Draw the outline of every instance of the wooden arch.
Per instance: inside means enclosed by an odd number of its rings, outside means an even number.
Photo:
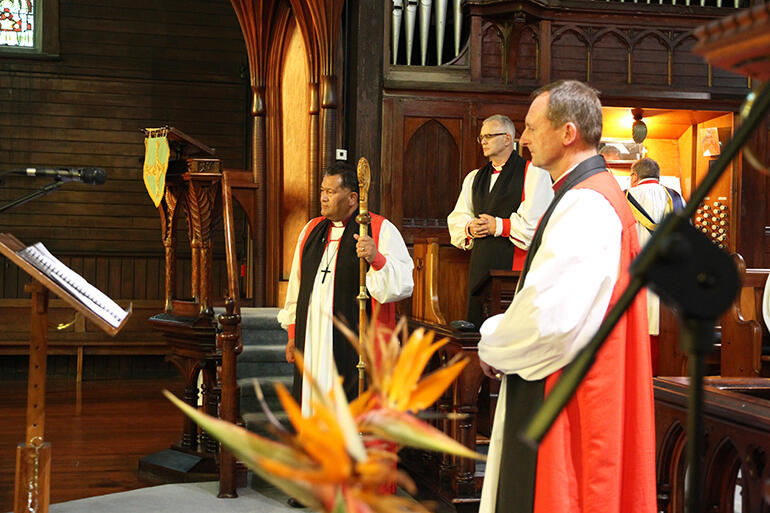
[[[277,303],[277,259],[279,254],[277,230],[276,226],[267,226],[266,219],[278,219],[278,214],[271,210],[268,217],[268,205],[277,205],[276,197],[282,161],[281,145],[275,143],[280,135],[280,88],[276,87],[280,79],[283,60],[276,57],[284,54],[281,50],[289,18],[293,15],[302,34],[307,54],[310,97],[308,117],[309,129],[309,189],[317,191],[321,170],[333,161],[337,130],[337,106],[336,46],[338,41],[344,0],[231,0],[242,31],[249,61],[250,80],[252,91],[252,137],[250,166],[259,189],[257,209],[258,228],[255,237],[255,300],[257,305]],[[311,216],[320,210],[317,195],[313,195],[310,205]]]

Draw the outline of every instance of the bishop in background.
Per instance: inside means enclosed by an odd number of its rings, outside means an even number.
[[[484,120],[477,140],[489,162],[480,169],[472,170],[465,178],[455,207],[447,219],[452,244],[460,249],[471,251],[469,270],[466,318],[478,328],[484,319],[481,301],[472,292],[484,280],[490,270],[501,269],[520,271],[538,222],[554,196],[549,173],[521,158],[515,150],[515,126],[507,116],[496,114]]]
[[[395,328],[395,303],[410,296],[413,289],[413,263],[400,233],[391,222],[379,215],[371,213],[370,236],[359,237],[355,215],[358,205],[359,186],[355,170],[345,162],[336,162],[325,171],[321,186],[321,216],[310,220],[301,231],[295,249],[284,308],[279,313],[278,320],[288,332],[286,359],[292,364],[295,360],[295,351],[302,351],[306,368],[317,382],[322,393],[328,391],[332,385],[334,362],[343,380],[343,387],[349,400],[355,396],[358,390],[357,351],[332,322],[333,315],[341,318],[357,332],[358,326],[359,257],[363,257],[370,265],[365,279],[368,292],[378,310],[378,322]],[[294,396],[301,399],[303,415],[311,414],[312,389],[295,367]]]

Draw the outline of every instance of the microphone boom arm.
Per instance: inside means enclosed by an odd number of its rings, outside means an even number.
[[[62,180],[56,180],[29,194],[8,203],[4,205],[0,206],[0,213],[5,212],[5,211],[28,202],[35,198],[47,195],[59,189],[64,183]]]

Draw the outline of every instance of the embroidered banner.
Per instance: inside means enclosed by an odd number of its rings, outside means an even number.
[[[159,206],[165,192],[165,181],[170,151],[167,136],[168,132],[167,128],[160,128],[156,129],[145,129],[145,157],[143,169],[143,178],[147,190],[156,207]]]

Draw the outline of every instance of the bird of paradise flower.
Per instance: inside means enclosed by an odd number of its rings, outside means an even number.
[[[400,445],[478,459],[484,458],[417,417],[415,413],[432,405],[454,381],[468,362],[465,358],[455,358],[446,366],[421,379],[425,367],[435,352],[448,342],[447,338],[434,343],[434,333],[418,329],[407,338],[404,322],[390,335],[372,323],[364,327],[365,335],[359,350],[369,375],[370,387],[349,405],[338,379],[328,394],[316,393],[310,418],[302,417],[300,406],[282,384],[275,385],[278,397],[294,429],[294,433],[287,432],[275,421],[277,440],[269,439],[232,424],[207,415],[188,405],[168,392],[163,394],[260,477],[311,508],[328,513],[427,513],[426,507],[408,498],[379,493],[382,487],[395,480],[411,493],[415,492],[415,485],[407,475],[395,469],[396,453],[365,444],[362,436],[375,436]],[[349,328],[334,320],[354,345],[359,346],[358,338]],[[401,332],[406,340],[402,348],[398,337]],[[297,365],[303,370],[302,356],[298,354]],[[262,400],[267,416],[274,417]],[[259,384],[255,381],[258,397],[262,396]],[[318,389],[310,375],[310,385]]]

